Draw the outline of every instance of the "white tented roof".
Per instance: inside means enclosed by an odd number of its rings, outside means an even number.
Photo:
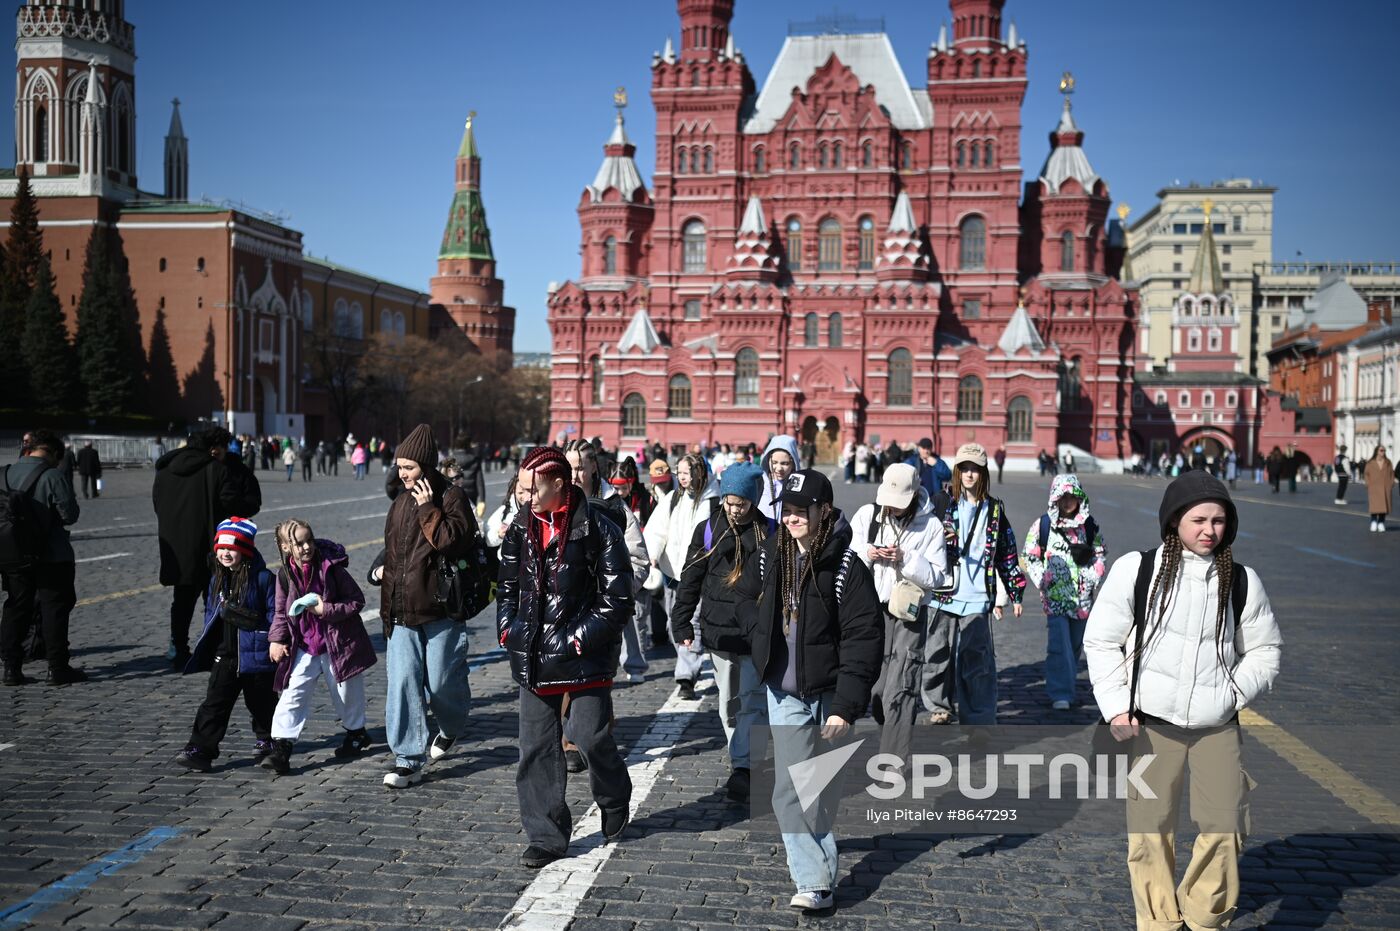
[[[1082,146],[1060,142],[1052,149],[1040,174],[1040,180],[1046,184],[1050,194],[1058,194],[1061,186],[1066,179],[1074,178],[1086,192],[1092,193],[1094,186],[1101,178],[1092,169]],[[1078,126],[1074,123],[1067,101],[1055,134],[1060,135],[1078,133]]]
[[[634,160],[629,156],[608,154],[604,159],[592,183],[588,188],[592,202],[600,202],[605,192],[611,188],[618,189],[624,201],[630,202],[637,191],[645,186]],[[622,116],[619,111],[613,132],[607,143],[608,146],[623,146],[631,143],[624,131]]]
[[[640,349],[644,354],[649,354],[661,345],[661,340],[645,308],[638,309],[621,338],[617,347],[619,353],[625,353],[634,348]]]
[[[862,85],[874,85],[877,102],[886,110],[895,127],[902,130],[925,129],[931,124],[931,111],[926,96],[922,107],[911,89],[887,36],[882,33],[869,34],[788,36],[765,81],[750,118],[744,127],[744,133],[769,133],[789,107],[793,88],[805,89],[810,76],[835,54],[842,64],[850,68]]]
[[[1024,348],[1033,354],[1037,354],[1045,350],[1045,344],[1035,327],[1025,307],[1018,306],[1008,324],[998,343],[999,348],[1007,355],[1013,355]]]
[[[1316,323],[1323,331],[1348,329],[1367,323],[1367,301],[1348,283],[1341,270],[1330,270],[1321,276],[1319,286],[1315,293],[1305,301],[1303,308],[1290,310],[1288,328],[1304,327]]]

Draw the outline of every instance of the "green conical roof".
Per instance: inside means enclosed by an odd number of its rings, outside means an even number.
[[[479,190],[467,188],[457,191],[454,197],[439,255],[440,258],[470,258],[493,260],[489,228],[486,222],[484,206]]]

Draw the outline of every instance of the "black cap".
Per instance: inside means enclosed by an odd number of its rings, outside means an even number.
[[[1159,510],[1159,519],[1162,538],[1168,537],[1172,523],[1179,520],[1184,511],[1197,504],[1209,501],[1219,502],[1226,510],[1226,529],[1219,547],[1231,546],[1238,532],[1238,515],[1225,484],[1205,471],[1192,469],[1183,473],[1170,484],[1164,494]]]
[[[792,473],[785,481],[779,498],[780,504],[791,504],[802,507],[834,503],[834,493],[831,483],[823,472],[813,469],[807,469]]]

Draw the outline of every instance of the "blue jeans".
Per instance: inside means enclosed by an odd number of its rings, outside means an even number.
[[[753,725],[765,723],[766,700],[758,674],[750,655],[711,650],[710,655],[718,690],[717,708],[728,745],[732,769],[750,769],[750,732]]]
[[[838,855],[835,837],[830,828],[840,799],[844,774],[837,776],[822,794],[822,799],[804,813],[787,767],[812,758],[829,749],[819,742],[820,727],[828,717],[834,691],[807,700],[765,685],[775,761],[774,811],[782,833],[790,873],[798,893],[837,889]],[[799,826],[806,829],[793,832],[785,829]]]
[[[418,770],[425,765],[430,737],[427,716],[430,707],[439,732],[453,740],[465,735],[471,697],[467,665],[467,636],[465,624],[444,618],[416,627],[396,626],[388,640],[386,654],[388,684],[386,710],[386,738],[395,755],[395,766]]]
[[[1083,641],[1087,620],[1054,615],[1047,617],[1047,651],[1045,665],[1046,689],[1051,701],[1067,701],[1072,703],[1075,699],[1078,664],[1083,648]]]

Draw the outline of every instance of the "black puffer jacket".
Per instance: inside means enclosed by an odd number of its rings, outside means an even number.
[[[514,681],[535,691],[600,684],[613,678],[617,671],[623,626],[633,617],[633,571],[626,543],[614,523],[594,513],[593,505],[578,495],[569,520],[568,540],[552,539],[541,559],[537,557],[537,537],[528,530],[535,519],[529,508],[522,509],[508,526],[501,546],[497,594],[498,640],[508,651]]]
[[[838,608],[835,587],[836,578],[852,537],[850,526],[837,513],[838,524],[823,550],[815,556],[814,578],[808,583],[799,609],[797,671],[799,697],[806,699],[835,690],[831,713],[853,723],[864,714],[879,673],[883,654],[883,615],[869,570],[858,557],[850,559]],[[760,553],[748,560],[737,588],[737,617],[750,643],[754,664],[761,678],[767,678],[770,664],[785,652],[778,592],[778,535],[765,540]]]
[[[214,531],[218,523],[231,516],[255,517],[261,508],[261,492],[258,480],[236,455],[226,454],[222,460],[213,458],[208,449],[190,445],[166,453],[156,463],[152,491],[153,506],[157,517],[160,558],[160,584],[165,585],[207,585],[210,576],[208,556],[212,549]]]
[[[737,538],[731,531],[722,507],[715,507],[708,520],[696,526],[679,583],[671,616],[671,631],[676,642],[695,639],[694,618],[699,605],[700,640],[704,648],[739,654],[750,654],[750,645],[741,628],[735,614],[738,591],[727,582],[737,558],[743,563],[757,550],[756,521],[740,527]],[[704,539],[707,526],[711,528],[712,551],[706,560]],[[753,513],[762,519],[756,508]]]

